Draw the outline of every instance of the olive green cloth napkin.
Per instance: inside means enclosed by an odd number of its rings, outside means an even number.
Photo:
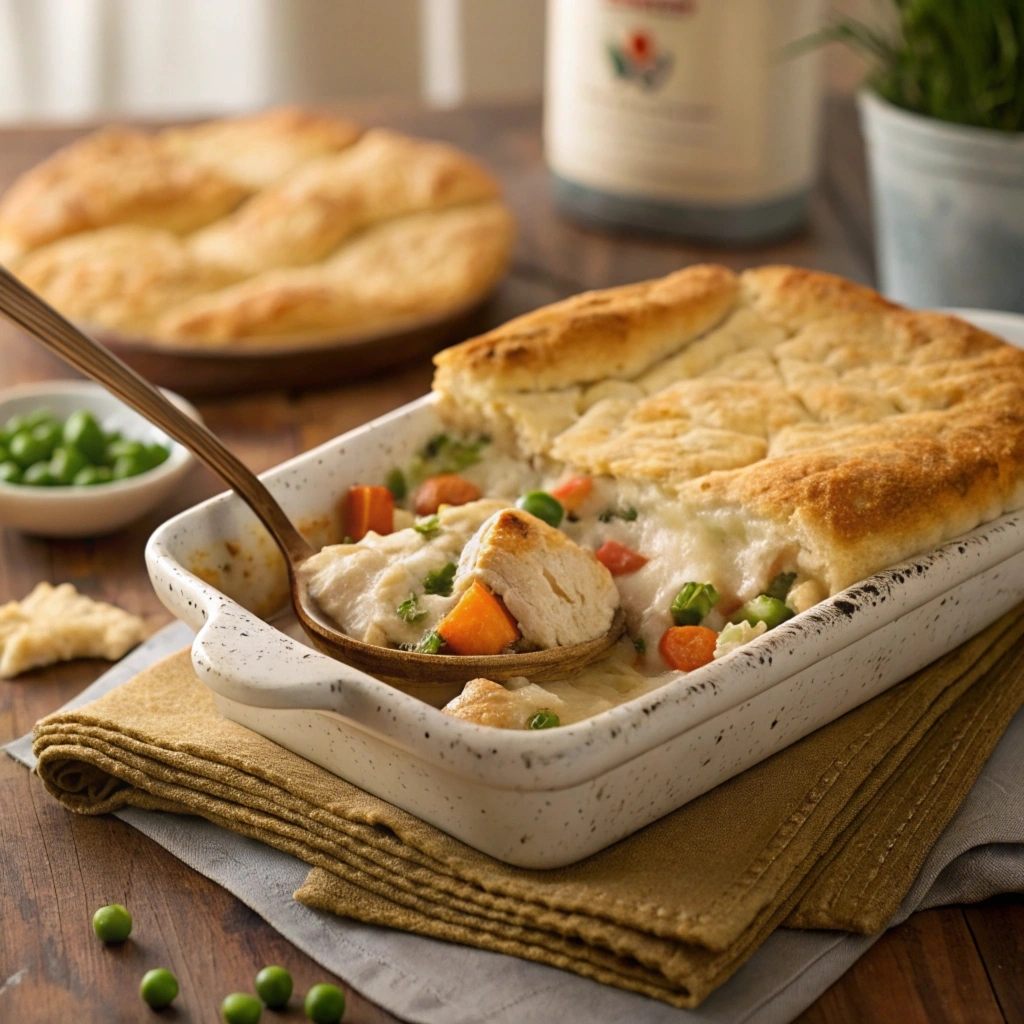
[[[195,814],[294,854],[314,867],[295,897],[312,906],[359,919],[548,963],[683,1007],[695,1005],[725,981],[779,925],[864,931],[880,930],[896,911],[932,845],[961,802],[1024,697],[1024,615],[1018,610],[931,666],[842,718],[625,840],[577,865],[550,871],[525,870],[501,864],[221,716],[192,670],[187,650],[171,656],[91,704],[41,720],[33,733],[38,772],[48,790],[70,810],[95,815],[127,805]]]

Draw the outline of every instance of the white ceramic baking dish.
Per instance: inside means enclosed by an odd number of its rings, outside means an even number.
[[[167,607],[199,632],[193,646],[194,665],[224,714],[496,858],[525,867],[558,867],[593,853],[642,827],[872,697],[967,639],[1024,599],[1024,512],[1008,515],[930,553],[883,572],[798,616],[732,655],[585,721],[550,731],[502,731],[461,721],[310,648],[292,618],[269,616],[287,601],[283,565],[256,519],[234,495],[221,495],[162,525],[148,543],[147,560],[153,584]],[[336,498],[352,481],[380,479],[387,467],[404,462],[439,425],[427,397],[271,470],[262,476],[300,528],[325,540]],[[1024,347],[1024,317],[971,312],[969,318]]]

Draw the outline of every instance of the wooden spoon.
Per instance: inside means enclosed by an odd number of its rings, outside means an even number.
[[[350,637],[331,624],[302,586],[300,568],[316,551],[297,530],[265,485],[204,426],[191,420],[142,377],[84,334],[0,265],[0,312],[41,342],[50,351],[104,387],[188,449],[237,493],[267,528],[286,560],[294,612],[313,643],[323,652],[427,699],[423,684],[454,684],[482,676],[499,682],[523,674],[537,681],[566,677],[601,656],[616,642],[625,627],[621,609],[605,635],[586,643],[528,653],[477,657],[421,654],[367,644]]]

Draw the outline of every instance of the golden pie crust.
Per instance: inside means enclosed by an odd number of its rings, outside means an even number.
[[[442,416],[459,429],[488,431],[505,448],[586,474],[605,474],[660,495],[682,515],[749,536],[773,552],[798,552],[800,567],[832,593],[1024,504],[1024,352],[951,315],[906,310],[843,278],[790,267],[765,267],[736,274],[721,266],[692,266],[660,280],[584,294],[536,311],[437,355],[435,384]]]
[[[478,161],[451,147],[291,107],[149,134],[120,128],[105,129],[76,142],[22,176],[0,200],[0,259],[65,314],[93,326],[179,345],[226,346],[235,341],[337,336],[452,313],[481,299],[507,270],[515,229],[494,177]]]

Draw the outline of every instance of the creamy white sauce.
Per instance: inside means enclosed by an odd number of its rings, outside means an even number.
[[[609,477],[596,477],[587,503],[563,520],[561,530],[580,546],[594,551],[611,539],[646,557],[647,562],[638,572],[614,577],[626,618],[628,636],[607,659],[593,665],[568,681],[508,684],[511,718],[524,717],[543,707],[556,711],[563,724],[584,719],[664,684],[680,673],[666,669],[657,649],[664,632],[673,625],[670,609],[675,596],[688,582],[713,583],[721,599],[704,624],[722,632],[731,613],[745,601],[763,592],[776,573],[793,570],[800,576],[789,603],[799,611],[825,597],[824,589],[798,562],[798,553],[769,526],[733,512],[699,513],[655,488],[619,482]],[[472,535],[489,515],[531,489],[551,490],[570,474],[537,459],[535,464],[486,448],[482,460],[459,474],[478,486],[486,499],[440,513],[448,528],[431,539],[405,528],[385,538],[371,534],[359,544],[326,549],[310,591],[321,606],[347,632],[373,643],[415,643],[448,612],[457,599],[422,594],[426,574],[458,559]],[[765,631],[744,625],[730,628],[715,653],[718,659]],[[419,594],[418,610],[427,613],[414,623],[402,622],[395,610],[412,594]],[[601,512],[636,509],[635,520],[616,516],[602,522]],[[408,522],[409,512],[396,509],[396,525]]]
[[[563,725],[583,720],[662,686],[679,673],[662,671],[653,675],[644,671],[631,641],[627,637],[616,646],[610,656],[592,665],[571,679],[530,684],[526,679],[510,680],[504,684],[523,713],[523,722],[510,722],[511,727],[524,727],[530,715],[539,710],[555,711]]]

